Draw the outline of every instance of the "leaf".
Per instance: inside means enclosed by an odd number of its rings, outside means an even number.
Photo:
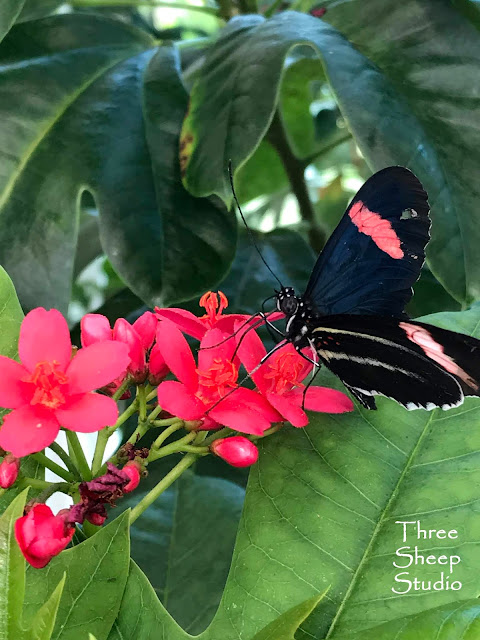
[[[475,175],[480,159],[480,99],[475,88],[478,66],[480,62],[480,41],[477,29],[469,22],[477,11],[476,25],[478,29],[478,3],[469,3],[470,19],[461,14],[460,5],[467,7],[467,2],[420,3],[410,0],[399,5],[395,0],[375,0],[367,4],[358,0],[346,3],[327,0],[321,4],[328,9],[324,18],[354,43],[356,48],[372,62],[376,70],[359,76],[360,68],[350,70],[350,78],[356,90],[370,96],[370,105],[360,118],[356,101],[341,105],[361,149],[373,170],[391,164],[405,164],[415,172],[425,185],[432,207],[432,239],[427,250],[427,258],[434,274],[458,301],[469,303],[480,297],[480,264],[477,258],[480,233],[475,213],[480,195],[480,187]]]
[[[89,632],[94,633],[98,640],[106,640],[117,614],[123,594],[128,574],[129,554],[129,513],[125,513],[84,542],[63,552],[49,563],[46,568],[40,571],[32,569],[27,570],[27,583],[24,614],[27,622],[31,621],[40,604],[44,602],[65,573],[68,587],[64,590],[58,611],[52,640],[77,640]]]
[[[66,579],[65,573],[63,577],[45,604],[39,610],[36,614],[29,629],[24,632],[23,640],[50,640],[52,635],[60,602]]]
[[[370,640],[374,638],[378,640],[417,640],[421,637],[421,640],[475,640],[479,637],[480,629],[480,604],[478,599],[451,603],[444,606],[424,611],[412,616],[397,619],[362,632],[341,636],[334,635],[331,640]]]
[[[15,22],[22,9],[25,0],[3,0],[0,9],[0,42],[10,29]]]
[[[24,316],[21,308],[12,282],[4,269],[0,266],[0,322],[2,329],[0,333],[0,354],[12,358],[16,358],[18,354],[18,338],[21,324]]]
[[[252,640],[295,640],[294,635],[299,627],[321,601],[325,595],[326,591],[320,595],[309,599],[290,609],[280,616],[257,634],[256,633]]]
[[[12,276],[24,308],[53,305],[65,312],[70,296],[82,193],[89,190],[99,212],[100,240],[112,264],[129,288],[147,303],[163,305],[198,295],[221,279],[233,258],[236,228],[235,217],[216,202],[195,199],[185,192],[178,173],[178,136],[188,99],[179,79],[177,54],[167,47],[155,55],[155,42],[141,30],[92,15],[73,14],[56,16],[15,26],[0,47],[0,138],[5,142],[0,151],[0,260]],[[23,98],[27,93],[37,97],[26,104]]]
[[[21,623],[25,584],[25,561],[14,536],[14,522],[23,515],[27,491],[23,491],[8,507],[0,518],[0,579],[2,586],[0,590],[0,640],[10,640],[19,636],[21,632]]]
[[[376,0],[368,4],[368,11],[360,1],[342,2],[328,0],[326,17],[333,27],[318,19],[292,12],[282,12],[266,22],[259,16],[238,17],[232,20],[206,54],[206,61],[192,90],[190,110],[184,123],[182,137],[190,142],[185,158],[186,172],[184,180],[191,193],[201,197],[215,192],[229,203],[231,196],[226,168],[230,158],[236,170],[252,155],[267,131],[275,109],[285,60],[296,45],[309,46],[321,56],[326,75],[348,126],[373,170],[392,164],[408,165],[420,178],[429,192],[433,219],[432,239],[427,254],[432,271],[437,278],[458,301],[468,303],[480,296],[480,263],[477,259],[480,231],[475,214],[480,195],[476,172],[480,159],[479,98],[476,92],[476,70],[480,61],[480,40],[474,27],[446,1],[434,8],[411,0],[400,5],[393,1]],[[333,26],[354,42],[353,47]],[[210,135],[214,125],[217,135]]]
[[[204,630],[210,622],[218,606],[226,581],[244,498],[244,490],[235,484],[218,478],[200,477],[191,472],[186,472],[133,525],[131,531],[131,555],[148,577],[158,596],[177,623],[190,633],[195,634]],[[147,480],[142,485],[145,494],[165,475],[165,465],[159,466],[157,462],[152,468]],[[130,497],[123,500],[122,508],[136,504],[143,494],[138,490]]]
[[[24,0],[24,5],[17,19],[18,22],[22,22],[42,18],[54,12],[57,8],[63,4],[63,0]]]
[[[150,640],[154,638],[164,638],[170,640],[187,640],[192,637],[183,631],[175,622],[160,602],[146,576],[132,560],[124,595],[117,619],[115,621],[107,640],[123,640],[127,639],[144,640]],[[141,610],[138,605],[140,601],[142,603]]]
[[[240,202],[247,202],[261,196],[270,195],[283,190],[287,192],[289,188],[289,182],[282,163],[278,155],[271,145],[266,141],[262,141],[254,153],[240,169],[237,173],[235,181],[235,189]]]
[[[220,608],[202,640],[249,638],[292,606],[331,585],[326,597],[297,633],[298,640],[333,638],[336,634],[345,636],[431,608],[476,597],[480,588],[479,566],[480,560],[480,501],[477,488],[480,481],[480,398],[467,398],[463,405],[447,412],[407,411],[389,399],[379,398],[377,412],[357,407],[353,413],[341,415],[312,414],[307,430],[286,428],[262,444],[259,462],[252,470],[231,569]],[[392,563],[405,564],[395,551],[404,546],[416,546],[423,555],[459,555],[462,561],[454,567],[450,581],[462,582],[462,590],[414,591],[400,596],[391,589],[401,586],[394,577],[405,569],[395,568]],[[480,304],[468,311],[437,314],[425,320],[480,336]],[[400,522],[420,520],[422,530],[458,530],[458,539],[417,539],[413,525],[404,544]],[[450,571],[441,564],[420,564],[409,569],[411,579],[438,581],[442,571]],[[332,376],[322,374],[320,384],[342,387]]]

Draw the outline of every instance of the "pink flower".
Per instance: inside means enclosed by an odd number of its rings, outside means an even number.
[[[237,388],[238,370],[237,365],[232,359],[235,346],[235,340],[224,341],[228,334],[216,328],[207,331],[201,341],[197,368],[188,344],[179,329],[171,321],[163,320],[157,330],[157,344],[169,368],[179,380],[162,382],[158,388],[158,402],[163,409],[187,421],[203,419],[205,423],[204,428],[213,429],[223,425],[242,432],[261,435],[272,423],[281,417],[258,393],[246,388]]]
[[[15,537],[22,553],[28,562],[35,568],[44,568],[52,558],[60,553],[70,542],[74,534],[74,526],[67,523],[63,514],[54,515],[50,508],[44,504],[36,504],[27,515],[20,518],[15,522]]]
[[[123,493],[128,493],[132,491],[137,488],[140,482],[141,476],[141,468],[139,464],[134,461],[129,461],[122,469],[123,473],[124,473],[129,477],[130,481],[123,488]]]
[[[114,424],[118,416],[117,405],[112,399],[92,392],[110,382],[126,369],[129,361],[127,347],[121,343],[103,342],[80,349],[72,359],[72,347],[67,323],[59,311],[37,308],[28,313],[22,323],[18,346],[21,363],[0,355],[0,406],[14,410],[4,418],[0,433],[0,446],[18,458],[41,450],[54,441],[61,427],[80,432],[95,432],[108,425]]]
[[[169,320],[175,324],[181,331],[201,341],[208,329],[217,328],[222,330],[229,334],[233,333],[234,326],[235,322],[248,320],[250,316],[242,314],[223,314],[224,309],[228,307],[228,299],[220,290],[217,294],[209,291],[200,298],[199,305],[205,308],[206,314],[199,318],[192,313],[183,309],[177,308],[167,308],[163,309],[156,307],[155,312],[157,316],[160,320],[164,319]],[[278,317],[283,317],[281,313]]]
[[[164,379],[169,372],[169,369],[162,355],[158,344],[155,344],[151,350],[149,357],[148,367],[149,371],[148,380],[151,385],[156,386]]]
[[[289,343],[270,356],[252,377],[259,390],[284,419],[289,421],[294,427],[302,427],[308,424],[308,418],[302,407],[304,399],[304,386],[302,382],[311,370],[313,365],[301,357],[294,348],[292,344]],[[310,386],[305,395],[305,408],[314,411],[332,413],[341,413],[353,410],[353,403],[346,395],[338,391],[324,387]],[[245,333],[239,341],[238,356],[248,372],[252,372],[266,353],[265,347],[255,331],[251,330]]]
[[[155,338],[158,320],[154,313],[146,311],[132,324],[133,328],[139,336],[146,353],[152,346]]]
[[[12,486],[15,482],[18,476],[20,465],[20,460],[11,454],[7,454],[0,464],[0,488],[6,489]]]
[[[215,440],[210,447],[213,453],[221,458],[233,467],[245,467],[250,466],[256,462],[258,458],[258,448],[249,440],[242,436],[234,436],[226,438]]]

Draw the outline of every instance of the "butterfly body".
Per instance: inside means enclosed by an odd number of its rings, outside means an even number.
[[[276,294],[277,309],[285,314],[285,338],[303,355],[310,349],[315,361],[328,367],[344,384],[364,407],[375,410],[375,395],[390,397],[409,409],[452,408],[462,403],[465,395],[480,395],[480,340],[410,320],[404,310],[423,265],[430,224],[427,195],[419,181],[409,170],[402,167],[390,167],[379,172],[370,178],[355,196],[317,261],[304,294],[298,296],[291,287],[282,287]]]

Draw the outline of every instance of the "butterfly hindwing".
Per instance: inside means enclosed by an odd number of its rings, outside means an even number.
[[[375,408],[374,396],[381,395],[392,398],[409,409],[441,407],[447,409],[461,404],[465,395],[479,395],[480,368],[478,359],[471,356],[474,351],[480,349],[480,342],[472,338],[420,323],[398,320],[388,317],[377,317],[354,315],[334,315],[319,319],[311,334],[319,357],[332,372],[337,375],[357,399],[369,409]]]
[[[374,174],[357,193],[319,257],[303,297],[322,315],[346,313],[351,314],[372,314],[401,317],[405,306],[412,294],[411,287],[418,278],[425,256],[424,250],[429,238],[429,209],[427,195],[418,179],[408,169],[401,167],[390,167]]]

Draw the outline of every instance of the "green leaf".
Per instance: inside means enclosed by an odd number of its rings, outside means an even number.
[[[325,596],[326,592],[309,599],[290,609],[280,616],[257,634],[256,634],[252,640],[295,640],[294,635],[300,626]]]
[[[17,19],[17,22],[21,22],[35,20],[47,16],[55,11],[59,6],[63,4],[63,0],[24,0],[24,5]]]
[[[142,281],[155,261],[159,262],[157,277],[162,279],[162,297],[153,300],[144,294],[143,298],[164,306],[202,294],[207,288],[218,282],[228,269],[234,257],[237,225],[235,215],[229,211],[215,198],[193,198],[182,185],[178,160],[178,149],[181,126],[188,106],[188,95],[181,81],[180,57],[177,49],[170,47],[161,47],[150,62],[146,74],[144,87],[146,132],[151,158],[156,195],[161,215],[162,234],[161,239],[161,261],[156,256],[160,248],[152,243],[151,233],[145,234],[143,229],[136,230],[137,235],[142,235],[143,245],[142,258],[136,256],[135,269],[129,281]],[[160,230],[160,220],[154,221]],[[154,225],[146,221],[150,230]]]
[[[63,577],[47,601],[38,611],[35,616],[29,629],[24,632],[23,640],[50,640],[52,635],[60,602],[66,579],[65,573]]]
[[[332,636],[332,640],[379,640],[439,640],[476,640],[480,633],[480,604],[478,599],[461,602],[454,602],[444,606],[424,611],[412,616],[396,619],[392,621],[372,628],[362,632],[338,636]]]
[[[240,202],[247,202],[260,196],[271,195],[283,190],[286,192],[289,190],[289,182],[283,165],[277,153],[268,142],[262,141],[254,153],[240,169],[237,173],[235,181],[235,189]]]
[[[477,491],[480,480],[480,398],[467,398],[463,405],[449,411],[407,411],[389,399],[379,398],[377,412],[357,407],[353,413],[340,415],[313,414],[307,429],[286,428],[262,443],[259,463],[252,468],[231,570],[219,611],[202,640],[249,638],[292,606],[331,585],[326,597],[297,633],[298,640],[331,638],[335,634],[348,635],[431,608],[476,597],[480,589],[480,499]],[[456,555],[461,557],[448,580],[462,582],[461,590],[413,591],[403,595],[393,592],[407,587],[394,579],[397,574],[406,570],[420,581],[438,581],[443,570],[447,575],[450,569],[440,564],[419,564],[409,569],[394,568],[393,562],[404,565],[406,561],[395,554],[398,548],[417,545],[423,555]],[[427,317],[430,322],[480,336],[480,304],[466,312],[453,312]],[[403,543],[403,527],[395,521],[420,521],[422,530],[458,530],[457,539],[417,539],[413,525]],[[333,377],[324,373],[320,384],[342,387]]]
[[[131,531],[131,556],[146,574],[163,604],[180,626],[193,635],[202,632],[211,621],[220,601],[229,569],[244,497],[244,490],[235,484],[218,478],[200,477],[187,471],[133,525]],[[146,494],[165,474],[165,466],[156,464],[152,468],[147,479],[141,486]],[[139,490],[122,501],[122,508],[136,504],[142,496]]]
[[[372,62],[374,67],[368,77],[364,71],[359,81],[360,67],[348,71],[357,91],[365,92],[370,98],[369,108],[360,115],[356,99],[341,105],[361,149],[373,170],[391,164],[405,164],[415,172],[425,185],[432,207],[432,239],[427,250],[427,257],[433,273],[457,300],[468,303],[480,297],[480,264],[477,258],[477,248],[480,242],[480,231],[475,213],[480,195],[480,186],[475,174],[480,160],[480,99],[476,90],[477,69],[480,62],[480,39],[477,30],[470,21],[478,8],[478,3],[469,3],[470,20],[452,2],[426,3],[409,0],[400,5],[394,0],[374,0],[367,5],[359,0],[339,3],[334,0],[327,0],[321,4],[328,9],[324,18],[354,43],[356,48]]]
[[[18,354],[18,338],[21,324],[24,316],[13,284],[5,270],[0,265],[0,322],[2,329],[0,333],[0,354],[12,358],[16,358]]]
[[[131,561],[129,574],[122,602],[117,619],[115,621],[107,640],[123,640],[127,639],[144,640],[150,640],[154,638],[164,638],[170,640],[187,640],[192,637],[181,629],[165,609],[158,599],[153,588],[145,575],[133,561]],[[142,603],[140,610],[138,604]]]
[[[106,640],[117,614],[123,594],[128,574],[129,554],[129,515],[125,513],[84,542],[63,552],[49,563],[46,568],[40,571],[32,569],[27,570],[27,583],[25,602],[25,619],[30,623],[35,612],[41,603],[45,602],[65,573],[68,587],[62,595],[53,634],[51,640],[77,640],[89,632],[94,633],[98,640]]]
[[[10,29],[15,22],[21,11],[25,0],[3,0],[0,9],[0,42]]]
[[[11,640],[18,637],[21,632],[21,623],[25,584],[25,562],[14,535],[14,522],[23,515],[27,492],[25,490],[11,503],[0,518],[0,579],[1,583],[0,594],[0,640]]]

